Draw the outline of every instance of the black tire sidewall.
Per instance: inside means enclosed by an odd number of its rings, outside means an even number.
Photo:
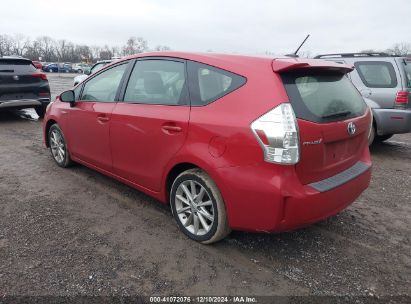
[[[216,199],[214,194],[212,190],[208,187],[205,181],[200,177],[195,174],[191,173],[184,173],[177,178],[174,182],[171,189],[170,196],[170,203],[172,211],[173,216],[175,219],[180,229],[185,235],[194,240],[200,242],[208,241],[213,237],[217,230],[219,223],[219,217]],[[197,182],[203,186],[207,191],[209,195],[212,202],[214,213],[214,221],[211,228],[209,232],[204,235],[200,236],[195,235],[188,231],[183,225],[178,217],[176,210],[175,201],[175,197],[176,191],[179,185],[186,180],[193,180]]]
[[[69,153],[64,135],[62,131],[58,125],[56,124],[55,124],[51,126],[49,130],[48,135],[49,146],[50,152],[54,160],[58,166],[63,167],[63,168],[68,166],[70,162]],[[56,160],[52,152],[51,147],[51,142],[50,144],[51,138],[51,134],[53,130],[57,130],[59,132],[63,139],[65,150],[65,154],[64,161],[60,163]]]

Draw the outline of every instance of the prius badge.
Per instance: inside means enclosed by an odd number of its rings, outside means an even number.
[[[347,130],[349,135],[354,135],[356,131],[356,125],[352,122],[350,122],[347,126]]]

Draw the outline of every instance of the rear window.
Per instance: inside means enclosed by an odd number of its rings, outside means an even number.
[[[296,115],[299,118],[316,122],[327,122],[341,120],[359,116],[365,114],[366,105],[362,97],[345,74],[333,71],[317,71],[313,70],[311,71],[287,73],[282,74],[282,79]]]
[[[403,64],[406,77],[406,81],[408,89],[409,88],[411,88],[411,61],[404,61],[404,63]]]
[[[390,62],[372,61],[365,61],[361,62],[357,62],[354,64],[359,75],[364,84],[368,87],[373,88],[393,88],[397,86],[397,80],[395,72],[393,66]]]
[[[0,73],[31,73],[36,71],[36,69],[32,63],[31,61],[18,59],[0,59]]]

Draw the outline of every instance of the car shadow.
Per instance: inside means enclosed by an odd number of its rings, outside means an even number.
[[[4,110],[0,111],[0,123],[3,122],[7,122],[22,121],[26,120],[27,121],[38,121],[40,120],[34,109],[22,109],[18,110],[14,109],[9,109],[11,110]]]

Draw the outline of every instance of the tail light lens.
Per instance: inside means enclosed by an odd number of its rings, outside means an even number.
[[[409,96],[409,92],[407,91],[398,91],[396,95],[395,102],[396,106],[400,107],[404,107],[408,104]]]
[[[298,163],[300,154],[299,149],[299,140],[298,127],[294,112],[290,103],[283,103],[260,117],[251,124],[251,128],[255,136],[262,148],[264,153],[264,160],[271,163],[290,164],[294,164]]]
[[[44,80],[47,80],[47,75],[43,73],[36,73],[38,74],[33,74],[30,76],[37,77],[38,77]]]

